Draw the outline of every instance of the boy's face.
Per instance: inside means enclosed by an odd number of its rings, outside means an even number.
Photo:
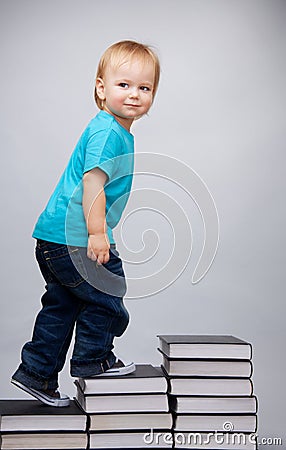
[[[124,63],[116,68],[107,68],[104,79],[98,78],[96,81],[97,94],[100,99],[104,101],[104,110],[113,115],[120,124],[129,130],[134,119],[147,113],[151,106],[153,98],[154,74],[154,65],[151,61],[144,63],[135,59],[133,61]]]

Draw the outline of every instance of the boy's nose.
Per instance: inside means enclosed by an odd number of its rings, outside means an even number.
[[[131,89],[129,95],[130,98],[135,98],[133,97],[137,98],[139,94],[139,93],[138,89],[134,87],[134,88]]]

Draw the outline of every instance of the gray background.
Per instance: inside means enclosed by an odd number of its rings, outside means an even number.
[[[52,191],[82,130],[96,111],[92,97],[94,78],[98,60],[106,47],[121,39],[128,38],[139,40],[155,46],[161,59],[162,77],[156,101],[149,115],[134,125],[137,152],[159,152],[179,159],[193,168],[206,183],[215,200],[219,214],[221,231],[218,251],[213,265],[201,282],[192,286],[191,277],[202,247],[202,224],[196,207],[169,183],[171,193],[185,208],[193,227],[194,249],[190,262],[183,274],[168,288],[153,296],[126,302],[131,315],[131,323],[125,335],[116,341],[116,351],[140,363],[161,364],[156,335],[162,333],[234,334],[253,343],[255,392],[259,399],[259,435],[285,437],[285,275],[285,88],[285,41],[286,1],[227,0],[151,1],[107,0],[103,2],[92,0],[70,1],[0,0],[1,27],[1,218],[1,376],[0,397],[19,398],[25,396],[8,384],[10,376],[18,364],[21,345],[29,339],[44,284],[33,257],[34,241],[30,236],[35,222]],[[141,216],[133,214],[126,238],[135,248],[141,240]],[[75,389],[69,376],[68,363],[61,375],[61,389],[73,396]],[[165,225],[149,213],[148,228],[156,224],[159,236]],[[148,179],[147,185],[167,189],[155,179]],[[168,246],[167,231],[161,239],[163,251]],[[141,178],[134,183],[147,184]]]

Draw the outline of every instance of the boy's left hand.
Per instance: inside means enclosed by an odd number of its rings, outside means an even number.
[[[106,233],[99,233],[101,234],[97,234],[89,235],[88,242],[87,252],[87,256],[93,261],[97,261],[98,264],[106,264],[109,260],[109,250],[110,246],[108,238]]]

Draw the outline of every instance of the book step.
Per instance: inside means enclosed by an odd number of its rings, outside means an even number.
[[[2,448],[18,450],[49,448],[76,449],[81,450],[89,445],[89,449],[122,448],[209,448],[216,449],[214,441],[209,446],[204,442],[197,446],[186,441],[178,446],[175,437],[186,436],[187,432],[200,433],[212,432],[218,430],[225,431],[225,423],[231,423],[230,432],[240,431],[246,434],[255,431],[257,426],[257,398],[253,395],[252,370],[252,348],[251,344],[233,336],[219,335],[159,335],[159,350],[162,355],[163,362],[161,367],[155,367],[150,364],[138,364],[134,373],[122,376],[110,377],[77,378],[76,383],[76,397],[69,408],[55,408],[44,405],[35,400],[0,400]],[[153,441],[146,443],[146,434],[154,430]],[[242,447],[248,450],[253,450],[253,446],[249,444]],[[229,445],[230,450],[241,447]]]
[[[158,335],[159,341],[159,348],[168,358],[191,359],[218,359],[251,360],[252,356],[252,346],[250,343],[231,335],[183,335]]]
[[[0,400],[1,432],[35,432],[39,431],[44,432],[55,432],[59,431],[70,432],[77,432],[86,431],[89,423],[87,413],[86,415],[73,399],[68,408],[59,408],[48,406],[37,400]]]

